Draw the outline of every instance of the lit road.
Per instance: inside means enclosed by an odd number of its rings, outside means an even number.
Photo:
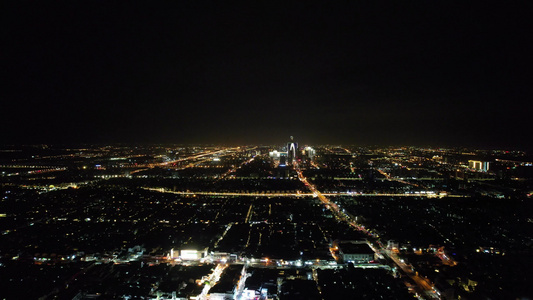
[[[411,185],[416,187],[420,187],[420,185],[413,183],[409,182],[396,178],[390,177],[389,174],[385,173],[383,170],[379,169],[377,169],[379,173],[386,177],[386,179],[392,181],[396,181],[407,185]]]
[[[233,173],[239,169],[253,161],[253,160],[257,157],[255,156],[250,159],[243,162],[237,167],[234,167],[229,170],[220,176],[217,181],[219,181],[225,178],[229,175]],[[254,148],[248,149],[246,150],[251,150],[256,148],[255,146]]]
[[[406,194],[384,193],[371,193],[367,194],[363,193],[343,192],[337,193],[319,193],[313,185],[314,192],[310,193],[282,193],[276,192],[272,193],[267,191],[261,192],[223,192],[181,191],[174,191],[163,188],[155,188],[143,187],[143,189],[157,192],[166,193],[188,196],[238,196],[261,197],[319,197],[323,203],[325,198],[328,202],[324,204],[337,206],[333,203],[329,202],[326,197],[336,197],[341,196],[362,197],[360,196],[369,197],[420,197],[435,198],[443,196],[432,194]],[[469,197],[462,195],[453,195],[447,194],[446,197]],[[308,186],[311,190],[311,185]]]
[[[428,282],[428,281],[423,279],[415,274],[408,265],[402,262],[401,261],[396,254],[389,250],[382,250],[381,252],[396,263],[398,267],[400,267],[402,271],[414,280],[417,284],[422,286],[425,290],[430,290],[431,286]]]
[[[408,266],[399,259],[396,254],[389,250],[381,249],[380,252],[381,253],[392,260],[398,267],[418,285],[419,289],[427,298],[432,299],[441,299],[435,292],[433,288],[433,284],[426,278],[421,277],[416,273]]]
[[[229,148],[216,151],[206,152],[201,153],[196,155],[184,158],[182,158],[175,160],[165,162],[157,164],[154,165],[158,166],[164,166],[187,160],[194,159],[209,155],[213,155],[216,154],[233,150],[237,150],[241,148],[240,147],[236,147],[234,148]]]
[[[312,184],[308,182],[307,178],[305,178],[299,168],[296,162],[294,166],[299,178],[311,191],[337,218],[346,222],[350,225],[372,237],[374,235],[366,229],[362,225],[358,224],[348,215],[339,209],[339,208],[336,204],[332,202]],[[388,257],[408,276],[417,284],[420,290],[426,298],[433,299],[438,299],[439,297],[435,293],[431,282],[427,279],[419,276],[397,258],[397,256],[382,247],[379,242],[379,248],[374,250]]]
[[[233,148],[229,148],[220,150],[205,152],[203,152],[199,154],[187,157],[180,158],[175,160],[168,161],[160,163],[154,163],[143,165],[138,165],[136,166],[141,168],[131,172],[131,174],[146,170],[150,168],[158,167],[167,166],[181,162],[200,158],[205,156],[218,154],[221,153],[240,149],[240,147],[237,147]]]
[[[205,284],[201,294],[198,297],[198,299],[204,300],[208,299],[208,296],[210,288],[212,287],[218,282],[223,271],[228,265],[226,264],[218,264],[213,272],[209,277],[207,281],[210,284]],[[203,281],[202,284],[204,283]]]
[[[312,166],[316,169],[320,169],[320,167],[313,161],[310,162],[311,166]]]

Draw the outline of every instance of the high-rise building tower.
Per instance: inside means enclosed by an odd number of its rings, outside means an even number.
[[[304,148],[304,154],[307,159],[311,160],[315,157],[316,153],[316,151],[312,148],[308,146]]]
[[[287,145],[287,153],[288,163],[291,164],[292,164],[293,161],[297,159],[298,149],[298,145],[294,140],[293,136],[291,136],[291,140]]]

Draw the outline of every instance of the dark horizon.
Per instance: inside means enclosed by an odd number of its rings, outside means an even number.
[[[146,143],[259,144],[282,143],[292,135],[309,144],[399,145],[446,147],[456,146],[532,150],[533,143],[528,134],[531,105],[531,63],[530,4],[518,1],[499,6],[494,4],[417,3],[380,5],[363,3],[327,4],[314,3],[231,7],[215,2],[132,5],[95,1],[88,3],[49,3],[11,2],[3,5],[2,16],[4,47],[2,58],[3,79],[0,140],[2,144]]]

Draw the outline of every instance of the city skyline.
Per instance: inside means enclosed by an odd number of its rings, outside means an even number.
[[[533,179],[533,160],[524,151],[411,147],[303,146],[295,136],[281,144],[269,146],[249,145],[240,147],[168,145],[118,145],[74,147],[41,145],[0,147],[0,278],[0,297],[8,299],[188,299],[290,300],[371,299],[523,299],[531,296],[531,244]]]
[[[364,299],[530,299],[533,295],[533,201],[533,140],[530,136],[533,89],[532,3],[525,1],[490,2],[419,1],[266,1],[236,5],[218,1],[36,1],[12,0],[0,4],[0,75],[2,79],[0,121],[0,299],[303,300]]]

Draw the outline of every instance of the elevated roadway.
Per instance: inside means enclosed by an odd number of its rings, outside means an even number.
[[[170,193],[179,195],[190,196],[198,195],[205,196],[237,196],[260,197],[318,197],[324,203],[327,199],[327,204],[330,204],[326,197],[336,197],[340,196],[359,197],[421,197],[432,198],[455,197],[469,197],[464,195],[454,195],[446,194],[448,195],[426,194],[413,194],[391,193],[354,193],[350,192],[328,193],[319,193],[316,187],[312,193],[302,193],[298,192],[294,193],[290,192],[285,193],[264,191],[265,192],[219,192],[197,191],[175,191],[163,188],[157,188],[143,187],[143,189],[163,193]]]

